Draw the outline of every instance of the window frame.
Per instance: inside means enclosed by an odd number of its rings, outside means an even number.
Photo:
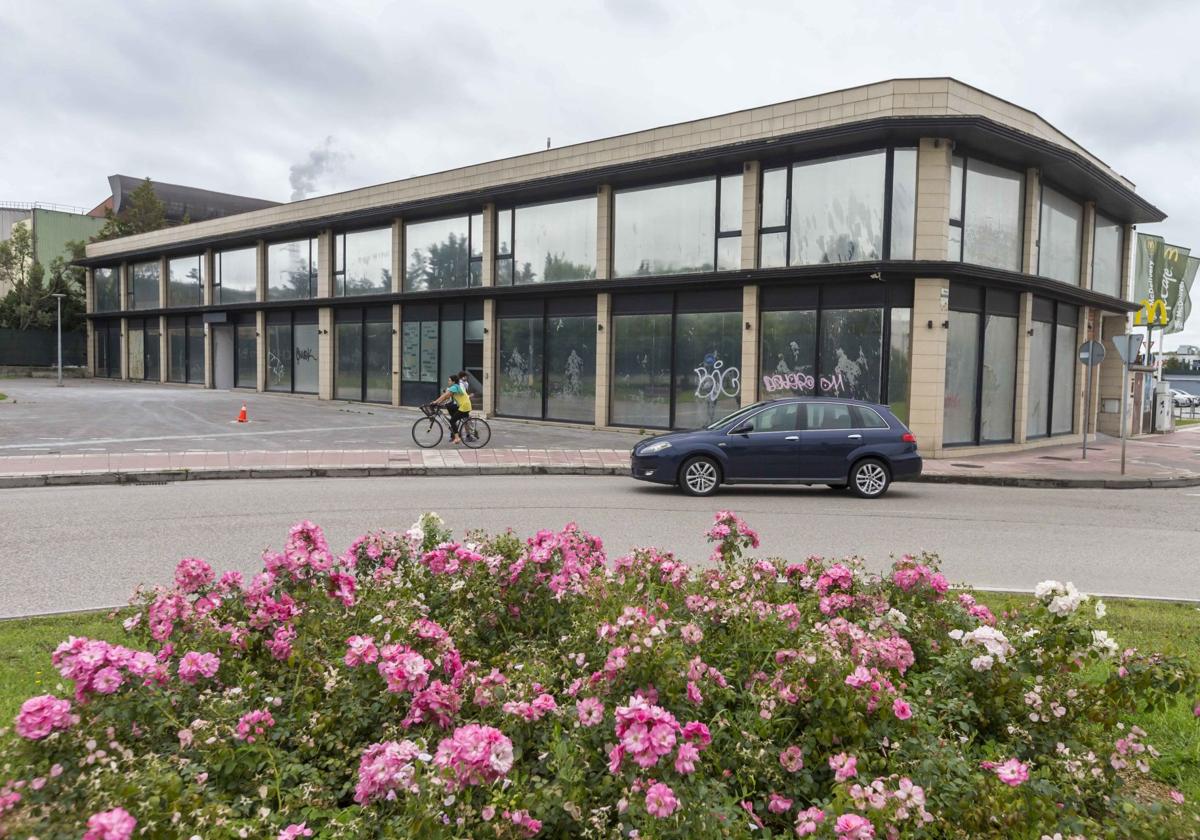
[[[558,418],[549,416],[549,378],[546,365],[550,332],[548,328],[549,322],[556,317],[570,317],[591,318],[599,328],[595,294],[585,295],[549,299],[543,298],[523,304],[529,307],[530,313],[522,315],[514,314],[510,316],[512,320],[540,318],[542,327],[540,355],[542,362],[540,405],[540,416],[497,413],[496,417],[509,417],[515,419],[527,419],[584,425],[595,425],[595,412],[591,421]],[[508,319],[497,310],[495,320],[497,335],[497,356],[499,351],[500,321]],[[499,384],[493,386],[496,390],[495,397],[499,397]],[[584,302],[590,302],[590,308],[583,307]],[[593,386],[593,402],[595,394],[595,386]],[[583,311],[574,311],[578,307]],[[553,311],[557,308],[563,311]]]
[[[266,242],[266,267],[265,302],[282,302],[305,301],[317,299],[319,267],[316,262],[320,249],[318,237],[310,235],[299,239],[288,239]],[[271,262],[270,255],[272,246],[285,245],[307,241],[309,250],[308,261],[308,295],[304,297],[281,297],[272,298],[271,271]]]
[[[177,257],[167,257],[166,262],[167,303],[163,308],[177,308],[196,307],[204,305],[204,295],[205,254],[201,253],[194,255],[185,255]],[[171,302],[172,282],[172,263],[185,260],[190,261],[194,259],[198,268],[197,290],[197,298],[195,302],[175,303]]]
[[[406,217],[402,222],[402,231],[403,249],[400,259],[400,293],[406,294],[437,293],[452,293],[466,289],[482,287],[482,262],[485,257],[481,241],[480,246],[480,256],[474,256],[473,224],[472,220],[476,217],[480,218],[480,240],[485,240],[483,235],[484,209],[476,211],[412,219]],[[467,269],[464,286],[458,287],[418,290],[409,288],[408,248],[409,244],[408,230],[410,226],[428,223],[461,220],[465,220],[467,249]],[[477,263],[479,267],[479,282],[473,282],[474,273],[472,269]]]
[[[1086,231],[1086,210],[1087,200],[1072,191],[1063,188],[1055,182],[1047,183],[1046,178],[1039,178],[1038,187],[1038,229],[1036,238],[1037,246],[1037,264],[1033,267],[1035,276],[1078,289],[1082,289],[1082,277],[1085,266],[1083,247]],[[1043,228],[1045,215],[1043,211],[1044,207],[1044,194],[1047,184],[1055,192],[1079,206],[1080,210],[1079,232],[1076,241],[1076,251],[1078,264],[1076,277],[1072,283],[1044,275],[1041,271]],[[1095,221],[1093,217],[1093,236],[1095,228]],[[1119,278],[1118,286],[1122,285]]]
[[[1019,351],[1020,337],[1020,293],[974,283],[954,281],[960,287],[978,290],[980,301],[978,308],[955,306],[952,297],[947,310],[979,314],[980,320],[975,345],[975,391],[973,407],[972,441],[942,443],[943,448],[948,448],[1010,444],[1015,442],[1018,422],[1016,391],[1019,378],[1014,376],[1012,419],[1013,435],[1007,439],[982,439],[983,401],[984,394],[983,379],[987,328],[989,315],[1013,318],[1017,325],[1017,344],[1014,348],[1014,358]],[[1017,311],[1014,315],[1002,308],[992,306],[993,295],[1015,294],[1017,298]]]
[[[234,303],[245,303],[251,301],[223,301],[223,268],[222,259],[225,254],[241,251],[251,251],[253,255],[255,268],[254,273],[255,284],[252,301],[258,303],[258,293],[259,253],[256,244],[247,246],[231,247],[213,251],[212,270],[213,275],[212,288],[213,305],[230,305]]]
[[[959,220],[948,219],[948,227],[957,227],[960,231],[958,256],[952,259],[947,253],[947,261],[964,264],[966,233],[966,202],[968,191],[969,160],[975,160],[1016,173],[1021,176],[1021,188],[1020,211],[1018,222],[1020,237],[1018,267],[1012,271],[1024,274],[1024,257],[1026,250],[1026,230],[1028,179],[1027,174],[1018,169],[1014,169],[1011,163],[997,159],[985,154],[977,154],[967,150],[953,149],[951,157],[951,168],[955,157],[961,158],[963,162],[961,192],[959,211]],[[1034,241],[1040,241],[1040,221],[1041,183],[1039,179],[1039,231]],[[984,265],[976,262],[968,265]]]
[[[493,287],[501,286],[516,288],[515,275],[517,244],[515,233],[517,209],[591,199],[595,199],[597,214],[599,213],[601,197],[595,192],[573,193],[573,194],[542,200],[532,201],[521,204],[514,203],[495,207],[492,214],[493,238]],[[499,248],[501,243],[500,228],[500,218],[502,213],[508,213],[508,253],[501,254]],[[531,287],[551,286],[552,288],[561,285],[565,287],[582,282],[595,282],[594,275],[592,280],[571,280],[548,283],[544,281],[524,285]],[[500,282],[501,273],[499,265],[505,261],[509,266],[507,282]],[[599,262],[598,243],[594,243],[597,247],[596,261]],[[592,267],[595,275],[596,266]],[[593,226],[598,223],[594,221]]]

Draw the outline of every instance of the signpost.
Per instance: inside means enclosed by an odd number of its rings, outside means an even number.
[[[1082,343],[1079,348],[1078,353],[1079,361],[1087,368],[1086,375],[1085,401],[1083,431],[1083,440],[1082,459],[1087,460],[1088,423],[1091,412],[1094,370],[1105,358],[1106,352],[1102,344],[1095,341],[1090,340]]]
[[[1136,357],[1143,338],[1141,334],[1126,334],[1113,337],[1112,341],[1121,358],[1123,366],[1121,412],[1121,474],[1125,475],[1126,469],[1127,411],[1129,391],[1129,366]]]

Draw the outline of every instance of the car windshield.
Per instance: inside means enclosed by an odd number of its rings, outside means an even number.
[[[745,417],[762,406],[754,405],[749,407],[740,409],[713,423],[705,427],[706,430],[715,430],[723,427],[737,419]]]

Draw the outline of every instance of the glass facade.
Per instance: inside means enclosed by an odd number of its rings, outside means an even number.
[[[273,243],[267,245],[267,300],[310,299],[316,296],[318,244],[315,238]]]
[[[1029,344],[1029,366],[1026,403],[1026,438],[1046,437],[1049,433],[1050,387],[1053,364],[1053,344],[1054,338],[1053,305],[1048,300],[1050,321],[1040,320],[1037,306],[1031,324],[1032,333]]]
[[[404,405],[417,406],[428,403],[442,393],[448,376],[461,370],[467,371],[473,403],[478,403],[483,393],[483,303],[479,300],[472,301],[419,304],[408,304],[402,307],[401,348],[401,400]]]
[[[837,309],[822,313],[819,386],[822,395],[875,401],[879,399],[881,381],[883,312],[881,308]]]
[[[101,267],[93,270],[93,284],[94,303],[93,312],[107,312],[120,310],[119,269],[114,267]]]
[[[978,380],[978,351],[980,324],[980,314],[976,312],[950,311],[949,316],[949,332],[947,344],[943,424],[943,443],[949,445],[975,442],[975,427]]]
[[[498,321],[498,345],[496,409],[498,413],[511,416],[536,418],[542,416],[543,367],[544,349],[543,318],[539,316],[505,317]]]
[[[1073,324],[1058,323],[1055,327],[1055,340],[1053,378],[1053,391],[1051,415],[1051,434],[1066,434],[1071,432],[1073,428],[1075,404],[1075,381],[1078,364],[1077,355],[1077,327]],[[1061,304],[1059,310],[1064,308]]]
[[[365,309],[355,308],[337,310],[334,325],[335,367],[334,398],[339,399],[373,402],[390,403],[392,394],[392,325],[390,307],[370,307]]]
[[[405,245],[408,256],[405,270],[404,291],[428,291],[465,288],[469,286],[470,238],[470,220],[468,216],[449,218],[405,224]]]
[[[917,150],[913,148],[898,148],[893,151],[892,191],[890,219],[891,229],[889,258],[895,260],[913,259],[915,245],[916,197],[917,173]]]
[[[879,151],[795,164],[792,168],[789,264],[806,265],[883,259],[883,219],[884,215],[886,152]]]
[[[946,360],[943,441],[946,445],[1009,442],[1014,438],[1014,423],[1019,297],[1017,293],[953,282],[950,292],[949,334]]]
[[[615,315],[612,319],[612,388],[610,398],[611,423],[642,428],[666,428],[670,426],[672,345],[671,340],[672,315],[668,312]]]
[[[698,180],[618,191],[614,195],[613,245],[614,273],[616,277],[707,272],[715,269],[717,184],[715,177]]]
[[[120,322],[116,320],[95,320],[93,324],[93,357],[95,368],[95,376],[104,378],[119,378],[121,374],[121,345]]]
[[[1012,441],[1014,433],[1014,418],[1018,319],[1014,316],[988,314],[985,322],[982,370],[982,390],[980,439],[982,443]]]
[[[1020,172],[1004,168],[979,159],[956,156],[952,160],[951,183],[950,241],[948,259],[1016,271],[1020,271],[1022,258],[1024,174]]]
[[[204,339],[205,331],[201,316],[188,316],[186,320],[187,350],[187,382],[194,384],[203,384],[205,371],[205,343]]]
[[[1124,232],[1122,226],[1099,213],[1095,213],[1095,220],[1092,274],[1092,290],[1116,297],[1121,297],[1121,282]]]
[[[595,421],[596,334],[595,297],[512,302],[502,306],[498,315],[498,379],[496,406],[498,413],[512,416],[589,423]]]
[[[133,380],[160,381],[160,323],[157,317],[142,319],[132,319],[128,321],[127,339],[128,377]]]
[[[518,207],[497,213],[497,285],[544,283],[594,279],[596,270],[597,202],[595,195],[581,198]]]
[[[258,342],[257,319],[255,313],[240,313],[235,322],[235,332],[234,336],[235,346],[234,360],[235,368],[235,387],[257,389],[257,346]]]
[[[257,248],[251,247],[217,252],[214,258],[214,300],[220,304],[228,304],[254,301],[257,297]]]
[[[175,258],[168,260],[168,307],[203,306],[204,260],[202,256]]]
[[[266,389],[270,391],[309,393],[318,393],[318,326],[317,312],[310,310],[298,310],[293,312],[270,312],[267,316],[267,368]]]
[[[159,261],[132,264],[128,267],[129,277],[128,302],[127,309],[134,310],[160,308],[159,286],[160,274],[160,265]]]
[[[141,321],[130,320],[128,324],[127,341],[128,368],[127,372],[128,378],[136,380],[145,379],[145,336]]]
[[[741,383],[741,310],[734,312],[681,312],[676,315],[674,345],[675,360],[674,383],[674,428],[697,428],[709,424],[734,411],[740,405]]]
[[[392,227],[341,233],[334,236],[334,295],[347,296],[388,293],[392,291]]]
[[[1038,273],[1042,276],[1077,286],[1080,280],[1080,257],[1083,209],[1080,204],[1043,183],[1041,207]]]

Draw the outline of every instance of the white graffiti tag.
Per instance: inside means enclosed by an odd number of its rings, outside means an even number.
[[[716,403],[722,396],[734,398],[740,394],[740,372],[737,367],[724,368],[724,361],[717,360],[712,363],[711,371],[707,366],[696,367],[694,371],[697,377],[695,396],[699,399]]]

